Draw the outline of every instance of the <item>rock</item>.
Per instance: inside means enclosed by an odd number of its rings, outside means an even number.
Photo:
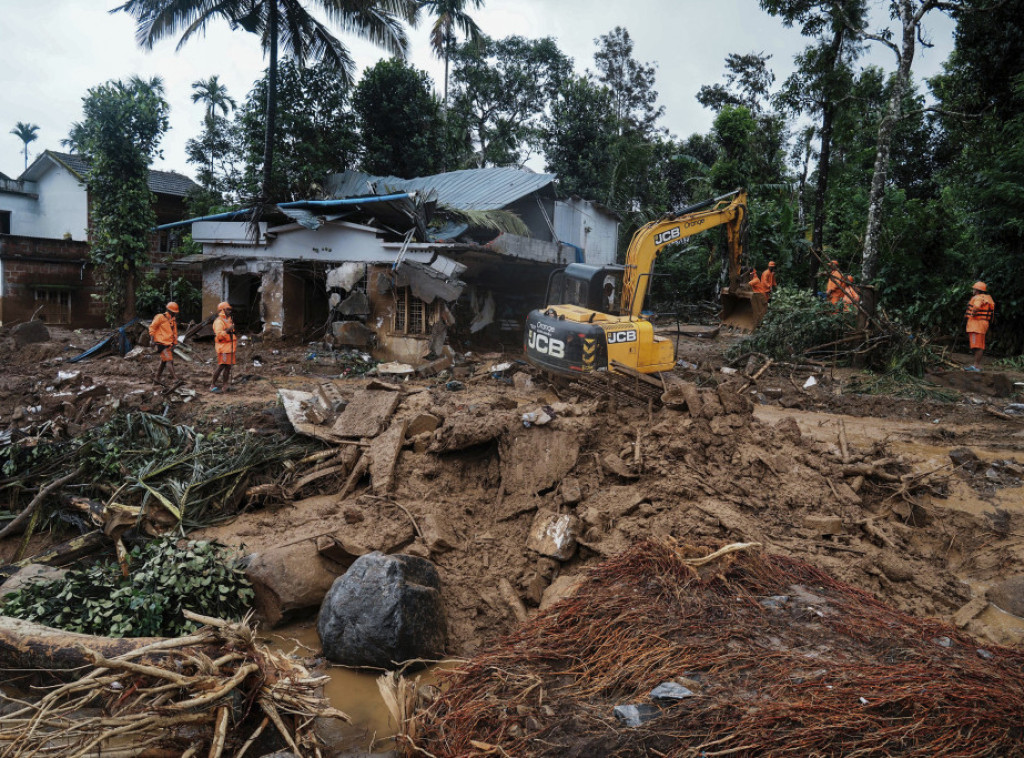
[[[534,384],[530,375],[524,372],[517,372],[512,377],[513,385],[517,391],[523,392],[532,391],[534,388]]]
[[[760,605],[769,610],[778,610],[784,607],[789,601],[789,596],[783,595],[778,595],[765,598],[758,601]]]
[[[825,516],[805,516],[803,520],[804,527],[812,531],[817,535],[822,536],[840,535],[846,533],[843,524],[841,517]]]
[[[343,512],[343,517],[346,523],[351,525],[364,521],[365,517],[361,510],[353,506],[348,506]]]
[[[34,320],[18,324],[11,329],[10,335],[14,340],[16,349],[20,349],[30,344],[45,342],[49,341],[50,337],[49,331],[44,322],[40,320]]]
[[[370,314],[369,301],[367,295],[359,291],[354,291],[340,303],[338,309],[341,314],[347,316],[363,316]]]
[[[750,415],[753,411],[753,404],[746,396],[740,394],[730,387],[721,383],[717,388],[717,394],[720,402],[726,414],[733,414]]]
[[[501,470],[501,480],[507,495],[516,494],[536,495],[556,487],[576,465],[580,454],[580,436],[570,432],[547,428],[537,428],[525,429],[520,425],[501,437],[499,451]]]
[[[315,540],[318,553],[329,561],[346,570],[360,557],[370,552],[366,547],[344,536],[320,535]]]
[[[403,553],[410,556],[426,559],[430,559],[431,555],[431,551],[422,541],[417,540],[403,548]]]
[[[986,596],[980,596],[974,598],[965,605],[958,609],[954,615],[954,624],[959,628],[964,628],[975,618],[983,612],[988,607],[989,603]]]
[[[394,472],[406,435],[406,422],[403,418],[393,422],[385,433],[381,434],[372,441],[367,451],[370,461],[369,470],[373,493],[378,494],[387,493],[392,487],[394,480]]]
[[[575,552],[580,526],[579,519],[571,515],[561,515],[545,510],[540,510],[536,515],[527,542],[527,547],[542,555],[562,561],[569,560]]]
[[[651,699],[657,701],[677,701],[685,698],[694,696],[695,693],[689,689],[676,682],[668,681],[660,684],[655,687],[650,694]]]
[[[317,607],[345,568],[321,555],[314,540],[306,540],[296,544],[268,550],[249,556],[246,575],[252,584],[255,593],[254,606],[259,614],[272,627],[279,625],[299,612]]]
[[[582,575],[560,575],[544,590],[541,601],[539,606],[540,610],[544,610],[572,594],[583,580]]]
[[[444,655],[446,631],[437,570],[429,560],[409,555],[385,555],[373,552],[358,559],[344,575],[335,580],[322,605],[317,627],[325,655],[331,661],[353,666],[368,666],[389,669],[396,663],[412,659],[434,659]]]
[[[1024,575],[1016,575],[996,584],[990,588],[987,594],[988,600],[1001,610],[1012,615],[1024,618]]]
[[[577,505],[582,499],[582,493],[579,481],[576,477],[566,476],[562,481],[560,485],[559,490],[562,500],[565,505]]]
[[[981,467],[981,462],[976,454],[970,448],[964,447],[960,447],[950,450],[949,457],[954,466],[961,467],[970,472],[974,472]]]
[[[0,598],[34,584],[46,583],[62,579],[68,570],[37,564],[29,564],[20,569],[0,585]]]
[[[435,415],[428,413],[421,413],[409,422],[406,432],[406,436],[409,440],[422,434],[432,434],[441,424],[441,420]]]
[[[539,606],[543,599],[544,593],[550,583],[550,578],[539,572],[535,572],[526,586],[526,597],[532,605]]]
[[[356,347],[366,347],[371,345],[375,337],[375,332],[360,321],[342,321],[332,323],[333,335],[338,345]]]
[[[630,469],[628,465],[617,455],[613,453],[606,453],[601,460],[602,465],[607,472],[626,479],[636,479],[640,476]]]
[[[883,554],[879,558],[877,562],[878,567],[888,579],[894,582],[898,582],[911,581],[916,573],[914,567],[907,561],[895,555]]]
[[[432,514],[425,514],[418,519],[423,541],[431,553],[443,553],[453,549],[459,544],[457,540],[448,529],[445,523]]]
[[[613,713],[625,726],[632,727],[639,727],[644,723],[654,719],[661,715],[661,709],[653,705],[642,704],[638,705],[624,705],[614,706]]]

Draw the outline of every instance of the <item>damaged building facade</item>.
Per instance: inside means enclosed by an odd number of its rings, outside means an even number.
[[[380,361],[397,361],[417,366],[446,356],[448,339],[454,332],[462,342],[472,338],[513,344],[521,338],[523,320],[530,309],[542,304],[550,272],[571,262],[614,263],[619,220],[611,212],[583,199],[556,197],[553,176],[507,167],[452,172],[410,180],[348,172],[330,177],[328,187],[333,199],[283,203],[259,225],[259,233],[237,213],[191,220],[193,240],[203,244],[203,312],[209,315],[222,299],[232,304],[237,324],[247,332],[271,337],[326,339],[336,345],[363,348]]]

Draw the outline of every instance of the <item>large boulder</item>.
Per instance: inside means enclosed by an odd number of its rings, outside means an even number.
[[[386,555],[375,551],[357,559],[344,575],[335,580],[322,605],[318,622],[318,630],[325,656],[331,661],[347,665],[393,668],[395,663],[412,659],[439,658],[444,654],[446,629],[440,593],[440,582],[436,568],[427,559],[406,555]]]
[[[49,331],[44,322],[40,320],[33,320],[15,325],[11,331],[11,335],[15,342],[15,346],[20,349],[30,344],[45,342],[50,339]]]

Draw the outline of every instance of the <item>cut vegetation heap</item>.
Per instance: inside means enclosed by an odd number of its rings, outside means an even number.
[[[1024,653],[1007,648],[983,647],[949,626],[908,616],[798,560],[749,550],[751,544],[718,550],[670,541],[647,541],[592,570],[573,595],[546,611],[496,646],[442,680],[443,695],[408,725],[406,744],[437,758],[475,754],[530,756],[756,756],[867,755],[1024,756]],[[641,726],[615,726],[614,708],[638,703]],[[651,701],[652,688],[674,681],[677,700]]]

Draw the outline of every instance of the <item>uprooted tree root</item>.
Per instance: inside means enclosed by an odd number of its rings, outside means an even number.
[[[442,695],[406,724],[404,742],[409,755],[622,756],[784,756],[839,755],[1024,756],[1024,652],[1006,648],[979,648],[975,641],[947,625],[906,615],[796,559],[743,549],[697,566],[692,559],[711,551],[690,545],[648,541],[596,567],[574,594],[528,623],[500,645],[442,679]],[[660,715],[636,728],[626,727],[611,717],[614,705],[647,702],[652,687],[675,678],[697,693],[661,710]]]
[[[161,639],[112,658],[94,650],[78,646],[82,659],[92,663],[77,680],[51,688],[38,700],[13,701],[0,693],[0,703],[5,712],[0,725],[0,757],[55,756],[71,758],[94,755],[115,756],[174,755],[245,756],[251,750],[273,746],[287,748],[301,756],[322,756],[321,746],[312,728],[316,717],[348,719],[345,714],[327,705],[320,690],[327,677],[317,677],[284,655],[256,644],[253,629],[245,623],[230,623],[185,612],[192,620],[209,625],[190,637]]]

